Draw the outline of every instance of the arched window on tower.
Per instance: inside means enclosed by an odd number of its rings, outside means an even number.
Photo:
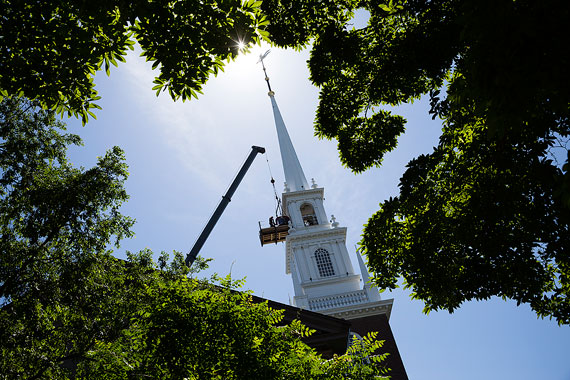
[[[305,203],[300,208],[301,214],[303,221],[304,225],[307,226],[317,225],[318,221],[313,207],[311,204]]]
[[[334,268],[330,257],[330,253],[326,249],[318,248],[315,252],[315,258],[320,277],[329,277],[335,275]]]

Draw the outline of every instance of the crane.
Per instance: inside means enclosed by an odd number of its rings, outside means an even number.
[[[257,146],[252,146],[252,150],[239,171],[225,194],[204,228],[195,243],[191,250],[186,257],[185,263],[189,267],[191,266],[208,237],[222,214],[229,203],[235,191],[239,185],[258,153],[265,154],[265,148]]]

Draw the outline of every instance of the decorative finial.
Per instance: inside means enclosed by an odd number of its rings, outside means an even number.
[[[265,79],[267,83],[269,91],[267,95],[271,97],[275,95],[274,91],[272,91],[270,84],[268,75],[267,74],[266,69],[264,65],[264,60],[270,52],[272,50],[267,50],[265,53],[261,54],[257,63],[262,63],[262,67],[265,75]]]
[[[331,220],[332,226],[333,228],[337,228],[339,226],[339,222],[337,222],[335,216],[331,214]]]
[[[318,186],[316,183],[314,178],[311,179],[312,183],[311,188],[316,189]]]

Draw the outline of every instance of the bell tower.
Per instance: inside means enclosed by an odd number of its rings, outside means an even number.
[[[267,54],[260,57],[269,91],[268,95],[272,105],[286,183],[281,197],[284,216],[289,218],[288,225],[273,226],[260,231],[261,245],[272,242],[285,241],[286,261],[286,273],[291,275],[294,287],[293,306],[344,319],[362,318],[380,314],[389,319],[393,300],[382,300],[377,289],[369,284],[369,275],[361,256],[357,253],[360,273],[355,272],[346,245],[347,228],[340,225],[334,216],[327,213],[324,203],[324,188],[318,186],[314,179],[308,184],[275,99],[275,93],[271,88],[263,60]]]

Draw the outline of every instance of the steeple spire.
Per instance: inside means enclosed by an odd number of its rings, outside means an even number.
[[[310,189],[292,143],[284,122],[275,99],[275,93],[271,88],[264,64],[263,60],[269,52],[269,50],[260,57],[259,63],[261,61],[269,91],[268,95],[271,101],[276,127],[280,149],[286,183],[288,188],[292,191],[306,190]]]

